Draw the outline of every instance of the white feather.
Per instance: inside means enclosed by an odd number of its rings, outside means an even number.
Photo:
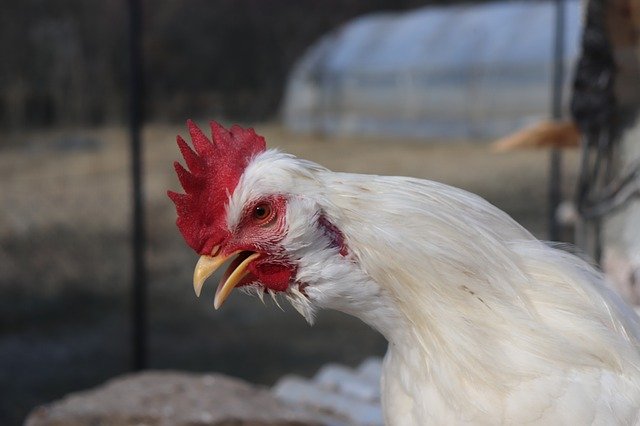
[[[390,343],[384,366],[383,403],[388,424],[640,424],[640,324],[636,315],[606,285],[601,275],[579,258],[538,241],[509,216],[476,195],[438,183],[419,179],[334,173],[315,164],[270,150],[253,159],[228,204],[227,221],[231,229],[237,224],[244,205],[255,198],[276,193],[288,197],[287,234],[283,244],[298,266],[297,282],[305,284],[303,296],[295,284],[287,298],[311,322],[316,308],[333,308],[355,315],[382,333]],[[344,257],[317,221],[321,214],[342,231],[350,254]]]

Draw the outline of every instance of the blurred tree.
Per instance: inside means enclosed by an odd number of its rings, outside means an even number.
[[[358,15],[375,11],[405,10],[431,3],[453,3],[445,0],[373,0],[365,2],[357,0],[269,0],[166,0],[162,2],[145,1],[144,6],[144,43],[147,90],[147,118],[153,120],[182,120],[188,116],[227,117],[237,119],[266,119],[276,114],[288,71],[294,62],[313,41],[331,29]],[[5,2],[0,19],[0,48],[3,58],[0,68],[0,127],[7,129],[56,125],[91,125],[124,121],[126,92],[126,8],[123,2],[90,2],[79,0],[24,0]]]
[[[0,125],[6,128],[18,128],[58,124],[93,124],[121,118],[122,102],[125,72],[121,55],[124,40],[123,11],[120,5],[114,2],[91,3],[74,0],[51,2],[40,0],[28,0],[21,2],[8,2],[0,19],[0,44],[3,54],[3,60],[0,66]]]

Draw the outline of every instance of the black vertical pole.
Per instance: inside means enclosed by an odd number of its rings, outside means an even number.
[[[565,0],[555,0],[555,23],[553,53],[553,71],[552,94],[552,103],[551,107],[553,120],[559,120],[562,116],[562,99],[564,80],[564,48]],[[559,149],[553,148],[551,152],[550,162],[549,183],[548,191],[549,201],[548,221],[549,225],[549,239],[553,241],[559,240],[560,236],[560,228],[556,217],[556,213],[561,200],[561,153]]]
[[[132,193],[132,246],[133,256],[132,285],[132,366],[134,370],[146,369],[147,359],[146,289],[145,244],[144,214],[141,147],[142,97],[142,87],[143,83],[142,70],[141,29],[141,0],[128,0],[129,15],[130,91],[130,133],[131,155]]]

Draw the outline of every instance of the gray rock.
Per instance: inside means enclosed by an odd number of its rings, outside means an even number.
[[[94,389],[71,394],[61,400],[33,409],[26,421],[25,426],[113,426],[117,425],[162,426],[183,426],[228,425],[239,426],[294,425],[298,426],[323,424],[319,417],[288,405],[278,399],[267,390],[236,379],[217,374],[198,375],[179,372],[145,372],[116,378]]]

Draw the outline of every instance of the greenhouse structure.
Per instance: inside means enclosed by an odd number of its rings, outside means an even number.
[[[329,33],[312,45],[296,64],[290,76],[283,103],[283,117],[286,126],[293,131],[326,134],[365,134],[430,138],[468,138],[487,139],[499,137],[530,123],[550,117],[555,27],[555,5],[553,1],[524,0],[470,5],[427,7],[408,12],[373,14],[358,18]],[[580,0],[566,0],[564,27],[564,104],[568,106],[573,66],[577,57],[582,21]]]

